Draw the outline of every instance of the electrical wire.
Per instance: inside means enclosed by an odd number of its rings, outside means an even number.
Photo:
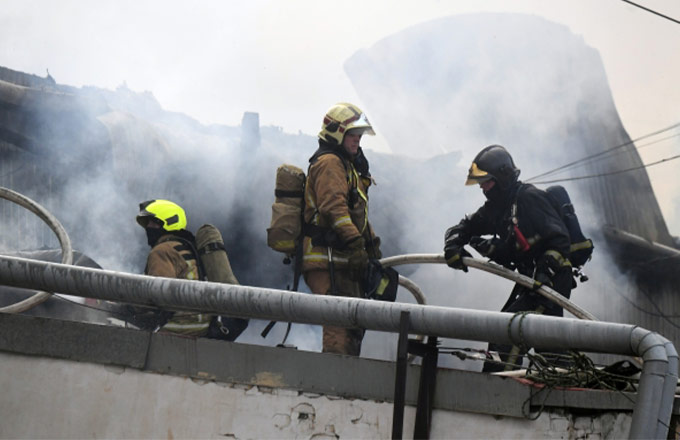
[[[678,133],[640,145],[637,145],[636,148],[638,151],[644,148],[655,145],[665,141],[680,137],[680,130]],[[613,153],[609,156],[601,156],[594,158],[587,163],[593,165],[597,163],[602,161],[611,159],[613,157],[619,155],[630,152],[627,150],[620,150],[611,152]],[[550,174],[555,174],[568,171],[566,168]],[[525,182],[529,182],[530,179]],[[585,165],[585,161],[583,164]]]
[[[677,20],[671,17],[665,15],[653,10],[628,0],[621,0],[624,2],[649,12],[666,19],[673,22],[680,24],[680,21]]]
[[[552,391],[558,388],[576,388],[603,389],[617,392],[632,403],[636,401],[623,391],[635,391],[639,383],[638,379],[631,376],[641,371],[631,363],[625,368],[631,375],[617,374],[595,365],[589,357],[582,353],[572,351],[567,355],[560,355],[562,365],[556,366],[554,362],[548,361],[544,356],[534,353],[528,353],[529,363],[526,374],[526,378],[538,384],[542,385],[535,394],[533,391],[534,387],[530,388],[530,396],[522,403],[522,412],[525,418],[535,421],[543,412],[547,401]],[[536,413],[532,415],[530,409],[533,402],[543,391],[547,391]]]
[[[586,354],[574,350],[567,353],[531,352],[521,354],[528,359],[528,365],[525,377],[533,382],[551,387],[602,389],[615,391],[634,390],[638,381],[632,377],[614,373],[605,370],[605,366],[594,363]],[[516,369],[516,364],[491,359],[491,353],[486,350],[467,347],[440,347],[439,352],[443,354],[451,354],[462,360],[483,361],[493,361],[493,363]],[[497,353],[507,357],[511,353],[502,351]],[[623,395],[630,400],[629,396]]]
[[[661,133],[675,129],[680,127],[680,122],[667,127],[650,133],[629,141],[620,144],[598,153],[590,155],[548,171],[524,180],[527,182],[531,182],[536,179],[553,174],[559,171],[570,168],[576,165],[593,160],[595,158],[606,155],[639,141],[652,137]]]
[[[621,170],[614,171],[606,173],[602,173],[590,175],[567,178],[550,180],[542,181],[535,181],[531,183],[538,184],[549,184],[570,181],[582,180],[586,179],[609,176],[628,172],[650,167],[656,165],[674,160],[680,158],[680,155],[670,157],[654,162],[642,165]]]

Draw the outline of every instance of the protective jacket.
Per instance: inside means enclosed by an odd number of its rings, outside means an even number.
[[[503,196],[489,200],[473,214],[463,219],[458,225],[453,227],[457,232],[460,244],[468,244],[472,236],[495,235],[500,238],[504,249],[498,253],[501,257],[499,263],[506,265],[514,265],[520,273],[532,277],[539,262],[550,256],[562,266],[569,266],[568,259],[571,242],[568,231],[547,193],[529,184],[517,182]]]
[[[193,241],[193,235],[187,231],[176,231],[175,233],[163,235],[157,242],[148,255],[145,274],[162,277],[195,280],[201,279]],[[199,314],[188,312],[175,312],[172,318],[163,326],[162,330],[193,336],[206,336],[213,315],[207,314]]]
[[[446,232],[449,240],[457,241],[459,245],[467,244],[474,236],[495,235],[498,239],[498,243],[490,257],[499,263],[512,268],[543,283],[548,282],[558,292],[567,298],[570,297],[572,283],[571,266],[568,259],[571,242],[568,231],[548,193],[533,186],[516,181],[505,189],[498,188],[497,192],[487,194],[488,201],[477,211]],[[562,308],[553,302],[520,285],[516,284],[501,311],[509,313],[516,313],[530,311],[560,317],[564,314]],[[525,350],[521,347],[502,344],[490,343],[488,348],[489,352],[498,352],[498,360],[489,359],[485,362],[482,371],[491,372],[520,368],[523,362],[522,357]]]
[[[352,161],[342,147],[334,146],[320,140],[320,147],[311,158],[305,188],[305,236],[303,242],[303,271],[328,269],[328,247],[332,248],[332,257],[336,268],[341,269],[346,266],[348,254],[345,250],[346,244],[362,236],[368,244],[373,243],[375,235],[368,219],[368,189],[372,182],[368,168],[368,164],[361,150]]]

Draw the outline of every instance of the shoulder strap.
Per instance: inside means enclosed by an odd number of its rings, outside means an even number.
[[[309,174],[309,167],[315,163],[320,157],[328,154],[332,154],[340,159],[347,174],[349,175],[348,168],[348,160],[339,153],[331,149],[322,148],[320,147],[313,155],[309,160],[310,164],[308,168],[308,176]]]
[[[510,224],[511,233],[515,238],[516,242],[519,247],[521,251],[525,252],[530,249],[530,245],[528,241],[524,235],[519,228],[518,224],[517,209],[517,201],[521,192],[523,192],[527,186],[526,184],[520,183],[513,200],[510,213],[511,217],[511,226]]]
[[[182,249],[191,252],[196,262],[199,274],[199,280],[206,280],[206,272],[203,264],[199,256],[199,252],[198,252],[194,243],[187,239],[173,235],[172,239],[181,243]]]

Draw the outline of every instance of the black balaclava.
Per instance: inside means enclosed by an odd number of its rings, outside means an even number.
[[[494,203],[501,204],[505,204],[513,200],[520,183],[519,181],[515,181],[510,184],[507,188],[502,187],[496,179],[494,186],[488,191],[484,191],[484,194],[487,199],[488,200]]]
[[[360,146],[356,155],[353,160],[353,163],[358,173],[363,177],[370,177],[369,163],[363,152],[362,146],[361,148]]]
[[[147,240],[150,247],[153,247],[161,237],[167,233],[168,232],[161,228],[150,228],[146,227],[145,230],[147,236]]]
[[[161,228],[145,228],[147,236],[148,243],[151,247],[155,246],[160,238],[166,235],[171,235],[176,238],[190,243],[194,248],[196,247],[195,236],[189,231],[185,229],[171,231],[167,231]]]

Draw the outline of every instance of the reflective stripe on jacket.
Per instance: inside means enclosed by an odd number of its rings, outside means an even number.
[[[323,154],[309,168],[305,190],[305,222],[332,231],[336,234],[339,247],[361,236],[371,239],[375,236],[368,220],[368,200],[367,191],[371,183],[370,179],[360,177],[351,161],[345,161],[335,154]],[[313,246],[311,237],[305,236],[303,243],[303,271],[328,268],[328,246]],[[336,248],[332,250],[334,263],[341,267],[346,265],[348,254]],[[352,196],[353,189],[357,189]]]
[[[194,280],[199,280],[199,272],[195,255],[184,240],[180,240],[170,234],[168,234],[160,238],[149,254],[145,271],[147,275],[171,278]],[[213,315],[205,314],[198,314],[191,312],[175,312],[172,318],[163,326],[162,330],[193,336],[203,336],[207,333],[209,325]]]
[[[459,230],[465,244],[469,242],[471,236],[496,235],[504,242],[509,244],[511,261],[517,264],[519,271],[525,275],[532,276],[536,261],[549,251],[554,252],[566,260],[569,256],[570,240],[568,231],[562,220],[551,203],[547,193],[531,185],[518,182],[514,194],[516,194],[516,213],[512,214],[513,206],[513,200],[498,202],[489,200],[473,214],[463,219],[459,224]],[[516,216],[518,229],[526,239],[529,249],[522,250],[513,234],[512,217]]]

